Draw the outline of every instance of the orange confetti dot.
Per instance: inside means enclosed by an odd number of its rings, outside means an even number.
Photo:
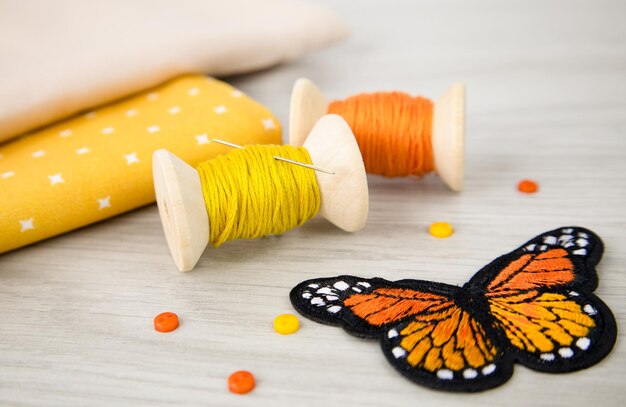
[[[166,312],[158,315],[154,318],[154,327],[156,331],[163,332],[169,332],[175,330],[179,325],[179,321],[178,316],[174,313],[170,312]]]
[[[238,371],[231,374],[228,379],[228,386],[230,391],[237,394],[245,394],[253,390],[255,386],[255,380],[254,376],[251,372],[247,371]]]
[[[538,191],[538,185],[535,181],[526,179],[524,179],[518,183],[518,189],[520,192],[527,193],[534,193]]]

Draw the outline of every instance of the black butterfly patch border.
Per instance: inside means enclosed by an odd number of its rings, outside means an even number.
[[[540,234],[515,250],[498,258],[480,270],[462,287],[429,281],[408,279],[393,282],[379,278],[368,279],[345,275],[329,278],[311,279],[300,283],[291,290],[290,299],[295,309],[307,318],[323,324],[341,326],[350,334],[362,338],[379,339],[383,352],[390,363],[402,374],[415,383],[439,390],[475,392],[497,387],[508,381],[513,373],[515,362],[537,371],[552,373],[572,372],[589,367],[597,363],[610,353],[616,341],[617,329],[615,318],[607,305],[591,292],[597,288],[598,279],[595,267],[602,257],[604,246],[600,238],[593,232],[584,228],[571,226],[559,228]],[[547,238],[554,247],[564,247],[562,241],[552,242],[553,238],[564,235],[584,236],[586,254],[579,256],[573,255],[575,250],[581,250],[575,240],[566,243],[571,245],[566,248],[574,265],[575,280],[563,286],[544,290],[547,292],[566,295],[593,310],[595,325],[591,338],[585,338],[594,346],[590,352],[573,347],[562,355],[553,355],[553,360],[545,360],[516,348],[494,324],[495,318],[482,309],[484,302],[469,302],[469,298],[483,298],[485,291],[485,285],[501,272],[503,267],[520,256],[520,252],[534,246],[538,248],[546,244]],[[476,372],[475,378],[465,378],[457,371],[450,377],[439,377],[430,372],[412,367],[394,354],[393,338],[390,333],[398,326],[405,326],[413,318],[409,315],[404,320],[381,326],[371,325],[342,306],[323,300],[341,293],[330,288],[339,283],[351,294],[382,288],[405,288],[445,296],[453,299],[456,305],[481,324],[487,336],[496,346],[498,351],[494,361],[499,362],[483,372]],[[320,293],[318,304],[312,304],[315,291],[322,290],[329,286],[330,294]],[[342,307],[337,313],[329,312],[330,307]],[[312,295],[308,298],[303,297],[307,293]]]

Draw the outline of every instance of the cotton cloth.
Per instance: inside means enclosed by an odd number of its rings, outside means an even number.
[[[299,57],[307,52],[343,38],[348,33],[345,24],[332,12],[320,4],[298,0],[117,0],[101,1],[67,0],[44,1],[36,0],[0,0],[0,138],[0,142],[84,110],[157,85],[182,74],[197,73],[219,76],[238,74],[264,68]]]
[[[216,155],[229,152],[232,148],[212,142],[212,138],[218,138],[238,144],[281,144],[281,126],[269,110],[226,83],[199,75],[181,77],[158,87],[45,128],[32,134],[0,146],[0,253],[13,249],[114,216],[155,201],[152,177],[152,152],[160,148],[166,148],[193,166]]]

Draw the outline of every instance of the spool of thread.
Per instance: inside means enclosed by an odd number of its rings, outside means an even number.
[[[367,172],[388,176],[422,176],[434,170],[453,191],[460,191],[463,187],[464,99],[464,87],[461,83],[453,85],[434,103],[427,98],[410,96],[404,93],[396,92],[360,94],[341,101],[329,102],[322,92],[308,79],[298,79],[293,88],[290,111],[289,139],[291,145],[302,145],[306,139],[314,124],[323,114],[334,113],[341,115],[352,128],[363,155]]]
[[[189,271],[195,266],[208,244],[218,245],[234,238],[249,238],[279,233],[302,223],[317,213],[345,231],[352,232],[360,230],[367,220],[369,202],[366,173],[359,148],[348,124],[338,115],[324,115],[314,126],[301,149],[263,146],[231,151],[227,154],[199,165],[196,170],[167,150],[156,150],[153,155],[153,175],[157,203],[168,246],[179,271]],[[282,153],[297,161],[310,160],[310,164],[333,170],[333,175],[272,159],[272,155]]]

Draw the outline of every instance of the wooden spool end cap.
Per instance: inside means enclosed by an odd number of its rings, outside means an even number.
[[[321,195],[321,203],[320,214],[332,223],[345,231],[354,232],[362,229],[368,219],[369,201],[367,178],[363,161],[358,145],[350,128],[343,118],[335,114],[323,116],[314,126],[303,145],[307,150],[314,165],[334,171],[333,175],[315,171]]]
[[[157,203],[163,228],[171,254],[177,267],[181,271],[189,271],[195,266],[207,246],[209,238],[209,223],[199,175],[195,169],[170,152],[164,149],[153,152],[153,177]]]
[[[453,84],[436,102],[434,108],[432,139],[434,162],[437,173],[452,190],[457,192],[463,190],[464,170],[464,137],[465,95],[464,84]]]
[[[293,87],[290,108],[289,133],[289,144],[296,146],[302,146],[313,128],[320,118],[327,113],[328,105],[328,101],[321,91],[309,79],[301,78],[296,81]]]

